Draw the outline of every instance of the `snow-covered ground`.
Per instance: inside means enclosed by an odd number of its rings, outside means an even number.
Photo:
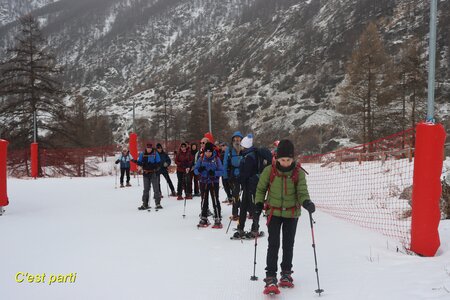
[[[220,230],[208,228],[196,229],[200,205],[199,197],[186,202],[186,219],[182,218],[184,202],[168,198],[164,179],[162,184],[164,209],[157,212],[139,211],[142,183],[138,188],[136,179],[132,179],[133,188],[115,189],[115,177],[67,178],[30,180],[9,179],[8,184],[10,203],[4,216],[0,217],[1,238],[0,299],[241,299],[265,299],[262,293],[267,242],[267,237],[258,240],[256,275],[260,277],[257,282],[250,281],[253,269],[254,241],[230,241],[231,231],[225,234],[231,209],[228,205],[223,208],[224,228]],[[442,221],[440,225],[441,245],[436,257],[425,258],[397,253],[393,242],[381,235],[317,211],[314,215],[320,284],[325,291],[320,298],[327,299],[450,299],[450,221]],[[294,253],[294,278],[296,285],[294,289],[283,289],[277,299],[319,299],[314,291],[317,287],[309,219],[303,215],[299,222]],[[15,282],[18,272],[46,275],[43,283]],[[51,274],[72,274],[72,283],[49,283]],[[19,281],[25,277],[19,274]]]

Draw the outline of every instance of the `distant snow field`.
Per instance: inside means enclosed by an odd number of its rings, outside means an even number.
[[[267,243],[267,236],[258,240],[256,274],[260,279],[255,282],[250,280],[253,270],[254,241],[230,241],[235,221],[226,235],[231,206],[222,205],[224,228],[219,230],[208,228],[197,230],[200,198],[186,201],[186,218],[182,218],[184,202],[167,197],[167,187],[162,179],[163,209],[157,212],[138,211],[137,207],[141,204],[142,180],[132,179],[132,188],[115,189],[115,176],[91,178],[67,178],[28,180],[10,179],[7,184],[10,203],[0,220],[1,236],[0,299],[267,299],[262,293]],[[327,299],[450,299],[450,221],[441,221],[440,226],[441,246],[435,258],[425,258],[397,253],[393,242],[381,235],[335,218],[318,210],[314,215],[316,223],[314,227],[321,289],[325,290],[320,298]],[[298,224],[293,265],[295,289],[282,289],[276,299],[320,299],[316,292],[317,286],[309,220],[304,214]],[[261,229],[266,231],[265,219],[261,219]],[[250,228],[250,222],[246,222],[246,230]],[[225,193],[221,188],[221,201]],[[176,176],[171,176],[176,185]]]

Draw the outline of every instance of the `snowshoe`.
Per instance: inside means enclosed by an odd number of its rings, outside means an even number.
[[[279,286],[283,288],[292,288],[294,287],[293,280],[292,276],[290,275],[294,272],[290,271],[282,271],[281,273],[281,277],[279,282]]]
[[[196,226],[199,228],[204,228],[209,226],[210,224],[207,218],[201,218],[201,219],[198,225]]]
[[[260,238],[258,237],[262,237],[264,236],[264,232],[263,231],[257,232],[259,231],[250,231],[245,234],[245,238],[248,239],[255,239],[256,237]]]
[[[139,207],[138,206],[138,210],[146,210],[150,208],[149,206],[143,205]]]
[[[232,240],[241,240],[245,238],[245,232],[243,230],[239,229],[233,234],[234,235],[229,238]]]
[[[263,293],[266,295],[273,295],[280,294],[280,291],[277,284],[277,281],[276,277],[268,277],[263,280],[267,283],[266,284]]]
[[[177,200],[184,200],[184,198],[180,195],[178,195],[177,198]]]
[[[215,222],[213,226],[211,227],[215,229],[219,229],[223,228],[223,226],[221,222],[221,220],[222,219],[218,218],[214,220],[216,221]]]

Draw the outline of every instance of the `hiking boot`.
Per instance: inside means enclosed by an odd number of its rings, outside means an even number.
[[[216,218],[215,221],[214,226],[213,224],[212,228],[220,229],[223,228],[223,224],[222,226],[221,220],[220,218]]]
[[[200,220],[198,225],[196,226],[201,227],[207,227],[209,224],[209,222],[207,218],[202,217]]]
[[[122,184],[120,184],[120,188],[123,188],[126,187]]]
[[[128,181],[126,184],[126,187],[131,187],[131,185]]]
[[[157,209],[162,209],[163,207],[159,204],[158,204],[154,207]]]
[[[280,279],[279,286],[285,288],[292,288],[294,287],[293,280],[292,276],[290,275],[294,272],[290,271],[281,271],[281,275]]]
[[[233,234],[232,239],[241,239],[245,238],[245,232],[243,230],[239,229]]]
[[[150,208],[148,205],[143,205],[145,204],[141,205],[142,206],[138,207],[138,210],[146,210]]]
[[[188,200],[191,200],[193,198],[192,195],[193,194],[188,194],[188,196],[187,194],[185,198]]]
[[[266,277],[264,280],[265,284],[266,283],[263,293],[267,295],[271,295],[280,294],[280,290],[278,288],[277,281],[276,277]]]
[[[184,198],[180,195],[178,195],[177,198],[177,200],[183,200]]]

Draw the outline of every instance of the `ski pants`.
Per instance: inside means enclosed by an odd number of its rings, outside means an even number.
[[[130,181],[130,168],[121,168],[120,171],[121,172],[120,179],[120,184],[123,185],[124,180],[124,176],[126,172],[126,182],[129,183]]]
[[[184,189],[185,193],[185,196],[190,195],[192,195],[192,186],[190,183],[190,175],[189,173],[181,172],[177,172],[177,180],[178,178],[177,187],[177,194],[178,196],[182,196],[182,192]]]
[[[280,243],[280,231],[282,231],[282,261],[280,266],[282,271],[291,271],[292,267],[293,251],[298,218],[285,218],[274,216],[273,215],[268,225],[268,245],[267,258],[266,277],[276,277],[277,273],[277,266]]]
[[[153,186],[154,197],[156,205],[160,204],[161,199],[161,195],[159,185],[159,176],[156,172],[154,173],[144,173],[143,178],[143,184],[144,186],[142,200],[144,206],[148,206],[149,202],[149,198],[150,194],[151,186]]]
[[[232,215],[234,216],[238,216],[239,214],[240,200],[241,185],[238,181],[236,177],[233,177],[228,179],[229,189],[230,189],[231,197],[233,198],[232,211]]]
[[[232,198],[232,195],[230,187],[229,180],[224,178],[223,176],[222,178],[222,182],[225,192],[226,192],[227,200]]]
[[[254,205],[255,192],[251,191],[247,190],[249,189],[244,188],[243,193],[243,197],[240,204],[240,209],[239,222],[238,229],[244,230],[247,217],[247,211],[252,217],[253,213],[255,204]],[[258,220],[255,218],[253,221],[252,227],[252,231],[255,231],[259,229]]]
[[[172,192],[176,191],[175,190],[173,184],[169,175],[167,171],[163,172],[161,172],[161,174],[165,179],[167,183],[168,184],[171,191]],[[162,194],[161,188],[160,185],[161,182],[159,182],[160,193]]]
[[[191,192],[192,190],[192,182],[194,186],[194,194],[199,194],[199,183],[198,176],[194,174],[193,170],[190,174],[190,180]]]
[[[211,201],[213,205],[214,211],[214,218],[217,219],[217,218],[221,219],[221,207],[218,195],[219,195],[219,183],[200,183],[201,199],[201,216],[205,218],[207,218],[208,208],[209,208],[208,201],[209,195],[211,195]]]

